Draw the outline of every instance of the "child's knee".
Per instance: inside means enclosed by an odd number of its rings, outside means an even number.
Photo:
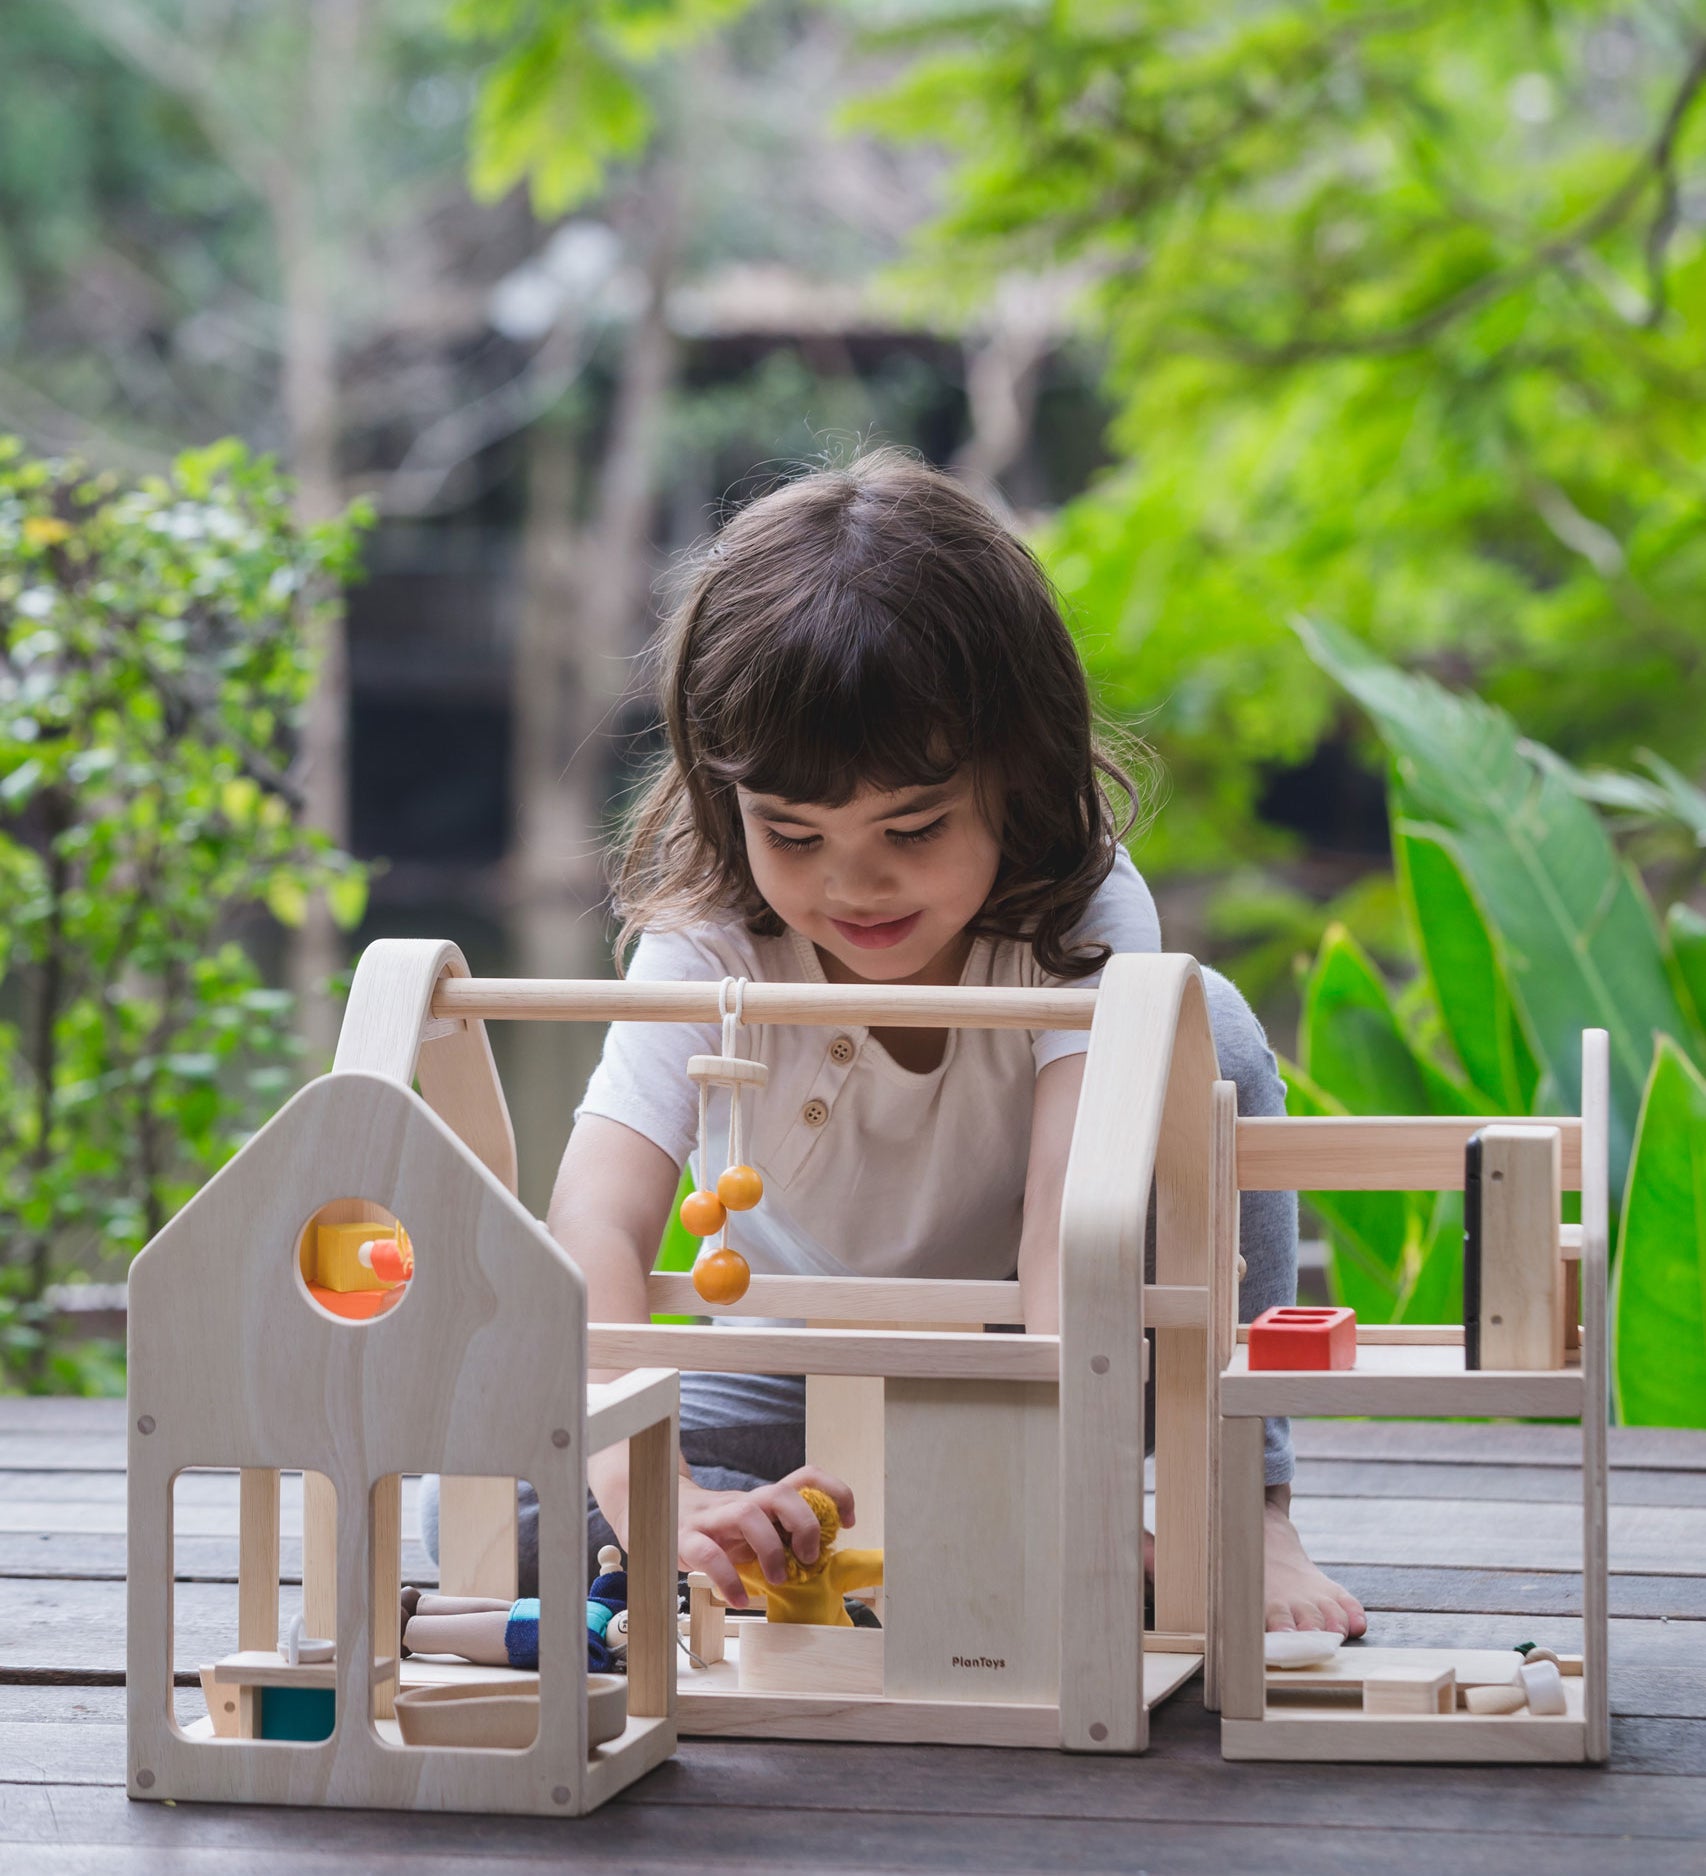
[[[1203,974],[1220,1075],[1236,1084],[1238,1112],[1247,1116],[1277,1116],[1285,1113],[1285,1089],[1262,1025],[1238,988],[1222,975],[1205,967]]]

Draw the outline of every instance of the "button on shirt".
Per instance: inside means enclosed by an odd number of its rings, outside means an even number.
[[[730,1241],[759,1273],[1003,1279],[1016,1271],[1035,1077],[1048,1062],[1088,1048],[1088,1031],[950,1029],[941,1064],[922,1074],[901,1067],[863,1027],[757,1024],[736,1029],[736,1052],[769,1065],[768,1086],[743,1095],[746,1154],[766,1182],[761,1205],[730,1220]],[[693,1157],[696,1183],[708,1182],[696,1162],[697,1092],[684,1073],[689,1055],[721,1052],[719,1024],[613,1023],[576,1119],[591,1113],[620,1122],[655,1143],[679,1166]],[[735,917],[641,936],[628,971],[633,981],[714,981],[742,975],[756,982],[826,982],[814,945],[796,932],[757,938]],[[1104,943],[1116,951],[1157,951],[1161,940],[1153,899],[1129,857],[1122,852],[1073,935],[1074,944]],[[976,938],[959,981],[966,986],[1046,987],[1060,981],[1041,974],[1027,943]],[[711,1091],[709,1180],[725,1165],[729,1096]]]

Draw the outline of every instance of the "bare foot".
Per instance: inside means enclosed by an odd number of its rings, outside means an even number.
[[[1329,1578],[1309,1559],[1285,1508],[1270,1499],[1265,1508],[1265,1629],[1270,1630],[1328,1630],[1354,1639],[1366,1633],[1366,1614],[1356,1598]]]

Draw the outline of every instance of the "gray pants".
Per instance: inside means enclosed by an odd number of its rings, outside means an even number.
[[[680,1437],[682,1454],[699,1484],[711,1489],[744,1490],[773,1481],[806,1463],[804,1378],[689,1372],[681,1375]],[[1239,1320],[1247,1322],[1269,1307],[1293,1303],[1296,1297],[1297,1200],[1290,1192],[1245,1192],[1240,1198],[1240,1247],[1247,1269],[1239,1294]],[[1260,1024],[1236,987],[1216,972],[1204,970],[1207,997],[1221,1076],[1236,1083],[1240,1116],[1277,1116],[1285,1113],[1285,1089]],[[518,1491],[521,1592],[532,1595],[537,1584],[537,1497],[525,1482]],[[1271,1485],[1290,1481],[1294,1467],[1288,1420],[1271,1418],[1265,1422],[1265,1479]],[[438,1479],[425,1478],[420,1500],[422,1541],[435,1560],[438,1553]],[[588,1495],[589,1570],[598,1548],[615,1538]],[[1146,1417],[1153,1443],[1153,1406]],[[1149,1262],[1154,1255],[1152,1212]]]

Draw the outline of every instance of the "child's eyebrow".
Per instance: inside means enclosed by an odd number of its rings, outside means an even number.
[[[868,817],[871,824],[912,815],[938,806],[953,799],[956,792],[954,784],[944,783],[921,790],[908,801],[887,807]],[[805,826],[813,825],[809,815],[795,804],[755,795],[751,800],[752,810],[764,818]]]

